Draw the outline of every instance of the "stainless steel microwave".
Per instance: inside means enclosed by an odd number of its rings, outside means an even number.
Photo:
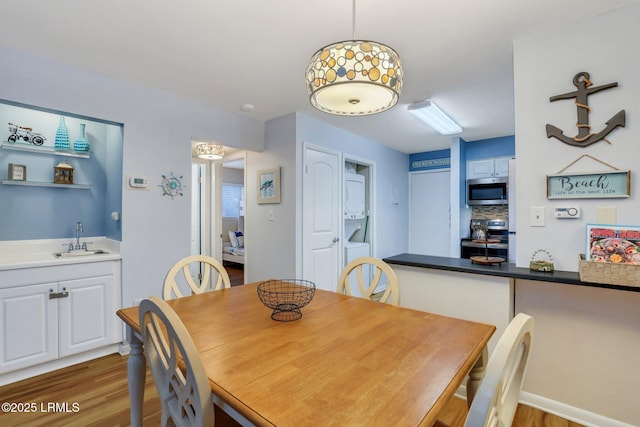
[[[508,204],[508,177],[499,177],[497,178],[483,178],[467,180],[467,205],[503,205]]]

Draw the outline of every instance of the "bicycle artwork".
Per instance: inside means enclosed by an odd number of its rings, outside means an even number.
[[[9,122],[8,125],[10,133],[8,140],[10,143],[14,143],[19,140],[23,140],[28,143],[31,143],[37,146],[41,146],[46,141],[46,137],[39,133],[33,132],[33,128],[20,126]]]

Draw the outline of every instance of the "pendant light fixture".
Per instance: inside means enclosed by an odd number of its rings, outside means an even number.
[[[351,116],[368,115],[383,112],[393,107],[398,101],[401,92],[403,74],[399,57],[393,48],[377,42],[355,39],[355,0],[353,0],[353,27],[352,40],[334,43],[318,50],[312,57],[306,70],[306,81],[310,102],[317,109],[330,114]]]
[[[224,158],[224,146],[218,144],[208,143],[198,143],[195,148],[196,157],[209,160],[216,160]]]

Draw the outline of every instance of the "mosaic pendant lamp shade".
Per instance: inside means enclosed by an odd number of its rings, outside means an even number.
[[[306,82],[310,103],[319,110],[330,114],[352,116],[376,114],[387,110],[395,106],[401,93],[403,73],[399,56],[394,49],[381,43],[355,39],[355,0],[353,0],[353,38],[349,41],[338,42],[319,49],[311,58],[306,71]]]
[[[393,107],[398,101],[402,86],[402,70],[399,56],[393,49],[383,44],[371,41],[354,40],[336,43],[322,48],[314,54],[307,68],[306,82],[311,104],[316,108],[327,113],[339,115],[368,115],[383,112]]]
[[[217,144],[205,143],[201,143],[196,145],[195,150],[196,157],[209,160],[213,160],[222,159],[224,156],[224,146]]]

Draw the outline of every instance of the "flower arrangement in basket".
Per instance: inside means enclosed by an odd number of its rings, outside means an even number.
[[[534,271],[545,272],[550,272],[554,271],[553,257],[550,252],[544,249],[539,249],[534,251],[531,257],[530,262],[530,270]]]

